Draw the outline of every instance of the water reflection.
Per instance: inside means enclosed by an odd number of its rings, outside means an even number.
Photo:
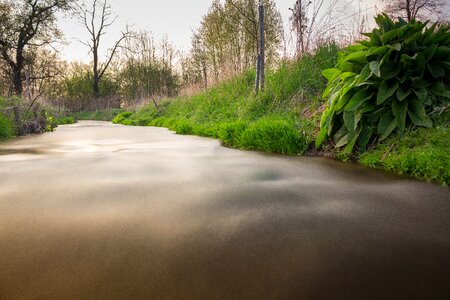
[[[59,299],[63,298],[136,299],[446,299],[449,295],[450,206],[448,189],[354,166],[321,159],[272,156],[224,148],[215,140],[173,135],[165,129],[119,126],[101,122],[84,122],[74,125],[61,127],[53,134],[24,138],[0,145],[0,299]]]

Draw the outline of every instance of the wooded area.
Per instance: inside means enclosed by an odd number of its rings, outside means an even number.
[[[99,53],[99,45],[117,17],[109,1],[95,0],[82,2],[73,0],[24,0],[16,1],[0,0],[0,95],[22,97],[31,106],[38,102],[73,111],[90,110],[135,105],[166,97],[172,97],[181,93],[190,93],[207,88],[224,80],[260,66],[270,69],[278,66],[284,61],[301,57],[304,53],[313,53],[318,46],[328,43],[347,44],[362,37],[361,33],[367,26],[367,8],[362,8],[353,16],[347,13],[352,3],[343,0],[295,1],[292,6],[289,26],[285,26],[275,0],[214,0],[198,28],[193,31],[191,49],[188,53],[180,51],[167,37],[158,42],[149,30],[134,30],[123,28],[121,36],[106,53]],[[56,13],[69,13],[77,17],[90,38],[80,42],[91,57],[91,63],[68,62],[63,60],[53,45],[61,42],[63,34],[57,27]],[[440,1],[416,0],[399,0],[394,3],[390,2],[384,9],[393,16],[405,16],[409,19],[418,18],[427,18],[432,14],[440,11],[444,3]],[[295,53],[288,55],[289,39],[295,46]],[[264,87],[264,77],[257,76],[257,86]],[[264,33],[260,18],[261,8],[264,8]],[[350,23],[346,21],[349,17],[357,20]],[[440,14],[439,20],[446,20]],[[261,49],[262,42],[266,46]]]

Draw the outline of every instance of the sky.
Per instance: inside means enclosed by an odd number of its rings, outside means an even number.
[[[156,39],[159,40],[166,36],[179,50],[188,51],[190,47],[192,31],[199,26],[203,15],[205,15],[213,0],[109,0],[113,13],[117,15],[117,19],[115,23],[104,37],[101,50],[104,51],[111,47],[127,24],[134,30],[144,30],[152,32]],[[72,14],[68,16],[59,18],[60,29],[64,32],[66,41],[68,45],[59,47],[61,51],[62,58],[71,61],[89,61],[88,48],[81,43],[80,40],[85,41],[89,38],[86,30]],[[295,0],[275,0],[277,6],[282,15],[286,26],[290,13],[289,8],[292,7]],[[362,6],[372,7],[377,0],[361,0]]]

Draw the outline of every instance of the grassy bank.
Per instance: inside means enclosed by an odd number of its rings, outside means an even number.
[[[325,87],[326,81],[321,75],[321,70],[332,66],[336,63],[337,47],[332,45],[323,47],[313,56],[305,56],[300,62],[283,64],[277,71],[267,74],[266,90],[255,96],[254,88],[255,76],[254,72],[248,72],[238,77],[211,88],[206,91],[188,98],[180,98],[162,101],[158,111],[152,104],[136,112],[128,112],[118,115],[113,122],[127,125],[156,126],[167,127],[180,134],[190,134],[218,138],[226,145],[243,149],[249,149],[288,154],[303,154],[313,142],[317,131],[317,124],[320,117],[321,95]]]
[[[429,181],[439,182],[446,185],[450,185],[450,131],[448,126],[442,125],[432,129],[424,129],[414,130],[404,137],[392,137],[386,141],[375,146],[367,152],[363,153],[359,156],[359,162],[364,165],[371,167],[393,171],[400,174],[412,176]]]
[[[158,109],[152,104],[137,111],[119,114],[114,120],[116,124],[166,127],[180,134],[190,134],[218,138],[226,145],[242,149],[250,149],[282,154],[301,155],[308,151],[314,152],[314,142],[318,134],[320,119],[325,101],[321,98],[327,83],[320,71],[336,64],[338,48],[334,46],[327,46],[322,48],[314,55],[306,56],[299,61],[284,64],[277,70],[267,74],[266,90],[255,96],[253,88],[255,76],[254,72],[249,72],[191,97],[163,100]],[[356,153],[352,158],[367,166],[387,169],[399,173],[441,183],[445,185],[449,185],[449,164],[450,158],[448,153],[450,136],[447,121],[441,117],[440,127],[430,129],[411,129],[409,133],[401,137],[397,136],[372,146],[363,153]],[[336,150],[330,144],[324,154],[341,158],[349,157]],[[448,111],[442,114],[448,117]]]

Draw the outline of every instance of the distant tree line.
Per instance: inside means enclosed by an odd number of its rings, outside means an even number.
[[[204,89],[225,79],[255,68],[259,49],[258,6],[262,3],[265,9],[265,28],[266,60],[269,68],[278,65],[287,43],[282,18],[274,0],[213,0],[199,27],[193,31],[190,51],[182,54],[167,38],[157,41],[149,31],[135,31],[125,28],[120,37],[107,52],[101,53],[99,45],[107,31],[116,19],[108,0],[87,0],[83,3],[75,0],[0,0],[0,95],[15,95],[26,99],[31,107],[37,101],[45,101],[62,109],[89,110],[128,105],[136,105],[163,97],[174,97],[183,89],[194,86],[198,89]],[[296,56],[300,57],[304,54],[314,52],[319,44],[335,40],[345,40],[338,35],[343,33],[343,20],[348,19],[349,1],[343,0],[297,0],[292,3],[289,31],[293,33]],[[56,14],[69,12],[78,17],[90,39],[82,42],[91,56],[91,63],[68,62],[63,61],[53,45],[61,40],[63,33],[58,29]],[[387,2],[386,12],[393,17],[448,20],[442,12],[445,2],[440,0],[396,0]],[[361,19],[361,26],[357,28],[360,34],[365,20]],[[357,15],[350,15],[355,20]]]

